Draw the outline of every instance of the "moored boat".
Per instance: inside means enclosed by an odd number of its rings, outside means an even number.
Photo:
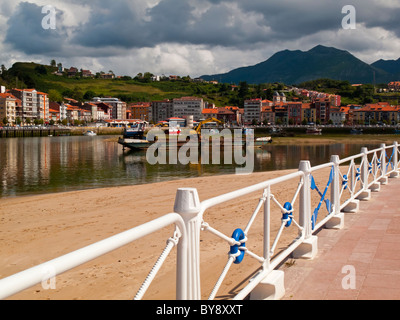
[[[306,133],[309,134],[321,134],[322,130],[322,129],[315,127],[309,127],[311,128],[307,128]]]
[[[94,131],[90,130],[87,131],[83,134],[86,136],[96,136],[97,135]]]

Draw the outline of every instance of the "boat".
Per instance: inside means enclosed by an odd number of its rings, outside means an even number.
[[[144,135],[146,128],[148,124],[146,121],[142,121],[144,122],[138,122],[131,126],[124,129],[123,137],[129,139],[142,139]]]
[[[89,130],[85,132],[84,135],[87,136],[96,136],[97,134],[93,131]]]
[[[147,141],[146,139],[125,138],[123,138],[119,137],[118,143],[122,145],[124,149],[127,148],[128,148],[135,151],[138,150],[143,150],[149,148],[154,142]]]
[[[322,130],[322,129],[315,127],[309,127],[311,128],[307,128],[306,133],[309,134],[321,134]]]
[[[157,141],[150,141],[145,138],[140,139],[120,137],[118,143],[123,146],[124,149],[128,148],[134,151],[143,150],[147,149]],[[191,142],[187,139],[184,141],[179,141],[177,138],[171,146],[179,148],[185,145],[189,147],[196,146],[200,148],[204,146],[213,147],[213,141],[209,140],[207,145],[204,141],[199,140]],[[263,137],[255,139],[254,144],[255,147],[260,147],[264,145],[268,144],[272,142],[272,137]],[[246,139],[238,140],[232,138],[232,147],[246,147]],[[170,141],[172,141],[168,138],[162,141],[158,141],[158,148],[166,148],[170,146]],[[220,148],[224,148],[225,145],[223,141],[220,142]]]
[[[271,143],[272,143],[272,138],[270,137],[259,137],[261,138],[256,138],[254,144],[256,146],[260,146],[265,145]]]
[[[361,129],[353,128],[352,130],[351,128],[350,134],[361,134],[363,133],[363,129]]]

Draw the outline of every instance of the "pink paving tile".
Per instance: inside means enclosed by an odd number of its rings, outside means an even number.
[[[379,259],[398,260],[400,259],[400,248],[397,244],[393,243],[387,244],[389,243],[381,243],[378,248],[376,253],[375,258]]]
[[[370,265],[370,272],[373,273],[377,273],[388,270],[391,271],[400,272],[400,259],[386,259],[374,258]]]
[[[359,294],[357,299],[360,300],[400,300],[400,290],[395,288],[389,288],[369,287],[362,287]]]
[[[399,292],[400,284],[400,274],[383,274],[382,272],[378,274],[368,274],[365,279],[363,285],[363,287],[367,287],[386,288],[398,288]]]
[[[331,234],[330,229],[320,233],[318,258],[310,262],[308,272],[298,283],[297,290],[292,291],[289,299],[313,299],[317,300],[328,299],[342,300],[363,299],[371,300],[384,299],[400,299],[400,199],[400,179],[389,179],[389,185],[382,186],[381,192],[372,194],[372,201],[361,201],[359,213],[345,214],[345,227]],[[346,275],[341,269],[347,265],[353,266],[355,271],[356,288],[344,290],[342,282]],[[308,265],[306,260],[304,266]]]

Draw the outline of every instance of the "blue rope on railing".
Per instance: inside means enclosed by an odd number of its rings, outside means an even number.
[[[355,178],[356,176],[356,181],[359,181],[361,178],[361,173],[360,168],[356,168],[356,173]]]
[[[318,215],[318,213],[323,202],[325,202],[328,213],[332,212],[331,211],[331,202],[329,199],[325,199],[326,194],[329,187],[333,180],[334,176],[334,167],[332,166],[330,173],[328,182],[325,188],[323,193],[319,190],[312,175],[310,175],[311,179],[311,188],[312,190],[316,190],[321,197],[321,198],[318,205],[314,210],[311,220],[312,220],[312,229],[314,229],[315,225]]]
[[[286,212],[282,214],[282,220],[287,220],[285,227],[290,227],[292,220],[293,220],[292,205],[290,202],[286,202],[283,207],[286,211]]]
[[[390,157],[386,166],[386,171],[388,168],[390,164],[392,167],[392,169],[394,169],[394,165],[392,161],[393,156],[395,151],[395,150],[394,148]],[[385,151],[386,157],[387,158],[388,158],[387,154]]]
[[[239,247],[239,245],[234,245],[230,247],[230,254],[236,255],[240,249],[241,253],[237,256],[236,257],[234,261],[235,264],[240,264],[242,261],[244,257],[245,251],[243,250],[245,247],[245,243],[241,243]],[[239,228],[233,231],[232,237],[235,241],[239,242],[244,239],[245,239],[245,234],[243,230]]]
[[[348,179],[347,175],[343,175],[343,178],[342,185],[344,188],[345,191],[347,189]]]

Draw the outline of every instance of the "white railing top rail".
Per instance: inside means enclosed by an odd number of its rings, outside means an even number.
[[[237,190],[218,196],[205,200],[201,202],[201,208],[202,212],[212,207],[234,199],[254,192],[262,190],[270,186],[290,180],[299,177],[299,178],[304,176],[304,172],[298,171],[293,173],[292,173],[279,177],[262,182],[254,185]]]
[[[187,239],[185,225],[181,216],[175,213],[171,213],[113,236],[62,256],[0,280],[0,299],[3,299],[30,287],[47,280],[53,277],[121,247],[170,225],[174,224],[179,228],[180,236],[180,244],[185,251],[187,246]],[[187,263],[183,260],[179,267],[179,273],[177,288],[177,299],[186,299],[186,287],[184,283],[180,283],[186,278],[186,273]]]

